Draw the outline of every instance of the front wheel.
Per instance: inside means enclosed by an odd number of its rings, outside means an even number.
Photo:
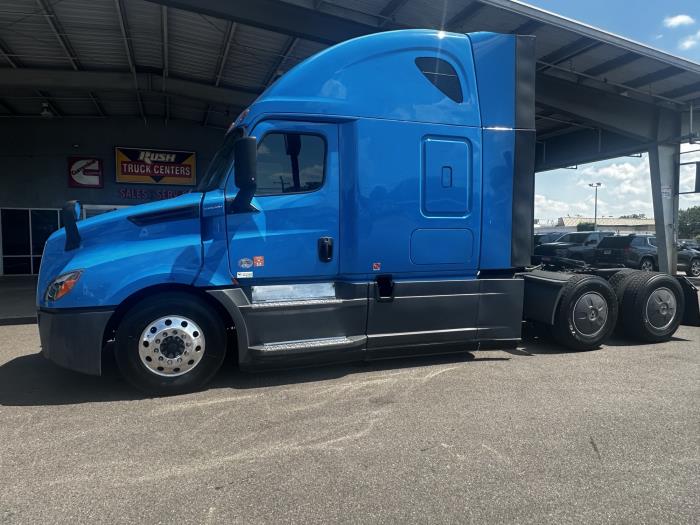
[[[115,357],[122,375],[136,387],[148,393],[158,395],[170,395],[193,391],[202,388],[220,368],[225,356],[225,329],[218,314],[196,296],[180,292],[166,292],[149,297],[138,303],[125,315],[117,330],[115,341]]]
[[[615,326],[617,320],[618,306],[617,299],[613,290],[606,280],[596,276],[588,275],[575,275],[564,285],[551,332],[557,342],[573,350],[591,350],[598,347],[609,337]]]

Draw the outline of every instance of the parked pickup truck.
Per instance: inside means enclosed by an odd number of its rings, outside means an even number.
[[[236,119],[194,191],[169,200],[141,205],[78,221],[78,202],[67,203],[62,212],[64,228],[52,235],[46,245],[36,294],[43,355],[60,365],[89,374],[101,374],[103,350],[112,351],[123,375],[137,387],[161,395],[202,388],[220,368],[227,353],[234,354],[242,370],[421,354],[465,351],[485,342],[513,345],[520,339],[522,320],[550,326],[555,339],[568,349],[593,349],[605,341],[616,325],[621,301],[625,330],[635,337],[656,342],[670,338],[687,312],[697,311],[697,295],[689,282],[666,275],[637,272],[611,283],[605,278],[614,273],[529,271],[533,231],[535,50],[533,37],[487,33],[457,34],[426,30],[406,30],[365,36],[336,45],[303,62],[278,80]],[[694,309],[683,308],[694,297]]]
[[[595,262],[597,266],[603,267],[607,266],[620,265],[632,268],[636,268],[646,271],[653,271],[658,269],[658,261],[656,237],[649,235],[641,235],[632,234],[624,236],[616,236],[603,239],[596,250]],[[700,277],[700,252],[681,245],[676,245],[678,271],[684,271],[688,276]]]

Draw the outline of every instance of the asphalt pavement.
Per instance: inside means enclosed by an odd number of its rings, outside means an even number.
[[[0,524],[59,523],[325,523],[334,522],[439,523],[697,523],[700,512],[700,328],[681,327],[675,339],[665,344],[637,346],[617,340],[595,352],[569,353],[544,342],[528,340],[516,350],[492,350],[448,356],[245,375],[228,366],[209,389],[192,395],[150,399],[136,394],[114,372],[98,379],[59,369],[39,356],[36,325],[0,326]]]

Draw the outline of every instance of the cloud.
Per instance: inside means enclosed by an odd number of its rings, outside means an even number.
[[[666,17],[663,22],[664,26],[670,28],[675,28],[688,25],[691,25],[695,23],[695,19],[688,15],[684,14],[680,14],[674,16]]]
[[[694,47],[700,43],[700,31],[697,32],[682,39],[679,43],[678,47],[682,50],[688,50]]]
[[[570,205],[564,202],[548,198],[540,194],[535,194],[535,217],[552,217],[566,215],[569,211]]]

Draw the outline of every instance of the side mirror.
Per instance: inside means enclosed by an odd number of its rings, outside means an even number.
[[[239,190],[237,194],[231,203],[227,205],[227,213],[242,213],[259,211],[250,204],[257,188],[256,178],[257,170],[257,142],[255,137],[244,137],[235,141],[233,146],[234,150],[234,181]]]
[[[255,137],[244,137],[234,141],[234,162],[235,184],[241,190],[247,190],[251,188],[255,191],[256,187],[257,155],[257,142]]]
[[[65,251],[69,251],[77,248],[80,246],[81,238],[76,224],[82,215],[82,207],[79,201],[69,201],[65,203],[61,211],[61,221],[66,231]]]

